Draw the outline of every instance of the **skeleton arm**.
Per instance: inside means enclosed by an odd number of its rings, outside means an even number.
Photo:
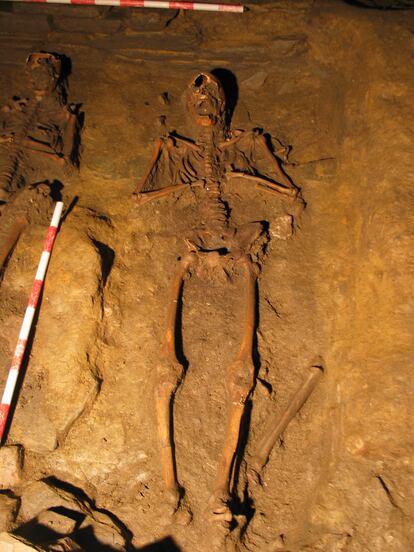
[[[147,185],[151,175],[155,169],[161,153],[163,142],[161,138],[158,138],[154,143],[153,151],[152,156],[142,177],[139,182],[137,187],[134,193],[137,197],[137,198],[142,195],[142,191]]]
[[[74,152],[75,144],[76,139],[77,141],[78,121],[78,117],[76,113],[71,108],[67,107],[65,112],[66,118],[66,124],[63,131],[63,153],[65,161],[70,163],[74,162],[72,156]]]
[[[292,187],[288,188],[260,177],[246,173],[235,171],[231,171],[233,172],[227,173],[231,176],[239,177],[256,182],[256,189],[267,191],[273,193],[278,193],[294,199],[298,196],[298,191]]]
[[[250,180],[256,183],[256,188],[265,191],[281,194],[293,199],[298,198],[300,193],[297,187],[291,181],[281,168],[277,159],[269,147],[266,140],[265,136],[256,131],[250,132],[242,132],[231,139],[222,144],[223,148],[234,146],[242,151],[248,150],[247,156],[249,164],[249,168],[255,169],[256,160],[254,154],[255,150],[263,154],[265,160],[270,169],[271,177],[267,178],[260,175],[241,171],[233,171],[228,174]]]
[[[9,103],[3,106],[0,110],[0,144],[11,143],[15,142],[15,135],[19,130],[21,122],[24,117],[24,111],[27,107],[28,101],[26,98],[15,97],[9,101]]]
[[[179,176],[179,170],[182,165],[181,161],[189,149],[193,149],[196,146],[190,141],[177,137],[168,136],[167,139],[159,138],[155,141],[152,156],[142,177],[139,182],[136,190],[134,193],[136,204],[140,206],[154,199],[161,198],[169,194],[186,188],[188,184],[184,183]],[[157,185],[156,179],[161,180],[159,174],[163,165],[169,174],[169,179],[177,183],[167,186],[151,189],[154,184]],[[175,143],[178,142],[178,148]],[[175,152],[176,158],[173,157]],[[180,150],[178,155],[178,149]]]
[[[154,199],[160,198],[165,196],[171,193],[171,192],[178,191],[187,187],[187,184],[176,184],[178,185],[173,185],[165,187],[160,189],[147,192],[140,193],[136,193],[136,202],[137,206],[141,206],[150,201]]]
[[[53,152],[48,144],[44,144],[40,142],[29,137],[24,140],[24,145],[26,145],[30,151],[34,152],[52,160],[62,165],[65,163],[65,158],[56,153]],[[42,144],[44,147],[45,149],[42,148]]]
[[[54,119],[44,121],[40,120],[30,130],[34,135],[25,134],[20,140],[20,145],[30,151],[53,160],[61,164],[67,163],[73,164],[72,156],[75,146],[77,127],[77,116],[72,110],[64,106],[59,114]],[[0,137],[0,142],[14,142],[14,134]]]
[[[277,159],[273,154],[269,147],[265,137],[263,134],[253,134],[254,138],[256,142],[261,150],[265,155],[269,163],[277,178],[277,182],[281,183],[284,187],[289,188],[292,190],[298,191],[284,172],[281,168]]]

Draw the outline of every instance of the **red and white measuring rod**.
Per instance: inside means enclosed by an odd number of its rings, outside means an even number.
[[[35,278],[22,324],[8,376],[0,405],[0,443],[1,443],[7,422],[10,409],[14,394],[19,373],[26,347],[34,316],[37,306],[43,283],[61,216],[63,206],[63,202],[57,202],[54,211],[51,223],[44,242],[43,249]]]
[[[13,2],[19,1],[37,3],[51,3],[64,4],[87,5],[94,5],[126,7],[136,7],[153,8],[174,9],[193,10],[208,11],[242,13],[245,8],[239,4],[230,4],[206,3],[183,1],[170,1],[148,0],[6,0]]]

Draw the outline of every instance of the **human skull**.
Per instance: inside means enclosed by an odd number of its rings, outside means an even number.
[[[187,100],[187,108],[197,124],[201,126],[212,126],[222,119],[225,109],[225,98],[224,91],[219,80],[210,73],[204,72],[197,75],[191,82],[188,89]]]
[[[50,53],[42,52],[37,52],[29,55],[26,61],[26,71],[28,76],[30,88],[33,90],[36,96],[45,96],[51,93],[55,88],[61,76],[61,61],[58,56]]]

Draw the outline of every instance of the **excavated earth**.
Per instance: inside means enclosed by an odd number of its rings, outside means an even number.
[[[24,60],[31,51],[44,50],[66,55],[71,61],[68,98],[84,112],[80,171],[61,177],[66,213],[58,234],[27,355],[24,378],[5,446],[0,449],[0,531],[12,533],[38,549],[103,551],[126,550],[301,552],[408,552],[414,549],[413,333],[412,268],[414,194],[412,184],[412,49],[413,11],[382,11],[330,0],[249,1],[245,14],[0,3],[0,98],[3,106],[12,95],[25,95]],[[270,239],[259,280],[257,342],[255,346],[256,384],[247,409],[248,432],[244,431],[242,456],[236,480],[236,521],[231,532],[209,519],[208,502],[222,448],[227,410],[225,383],[226,368],[236,354],[243,326],[245,291],[243,277],[227,282],[190,277],[183,290],[182,345],[189,369],[175,400],[174,419],[178,475],[194,517],[188,527],[172,523],[163,494],[154,402],[155,377],[165,326],[169,288],[196,214],[193,196],[179,192],[136,208],[132,195],[150,157],[154,139],[173,130],[184,136],[195,137],[183,100],[186,87],[199,70],[215,70],[225,78],[233,107],[232,128],[262,128],[270,135],[275,151],[291,150],[282,160],[285,171],[300,189],[307,206],[301,215],[279,196],[257,190],[250,182],[235,178],[223,188],[234,222],[266,221]],[[22,211],[30,219],[2,273],[0,289],[0,384],[5,382],[54,201],[43,191],[26,190],[0,216],[1,240]],[[249,463],[268,416],[281,413],[315,362],[326,369],[315,391],[276,444],[259,484],[247,478]]]

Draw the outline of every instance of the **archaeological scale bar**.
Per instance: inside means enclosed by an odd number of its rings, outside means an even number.
[[[183,1],[138,0],[5,0],[11,2],[42,3],[60,4],[109,6],[122,7],[147,8],[172,9],[193,10],[201,11],[220,12],[242,13],[244,9],[243,5],[237,4],[206,3]]]
[[[26,349],[34,317],[43,285],[44,280],[57,232],[62,212],[63,206],[63,202],[57,202],[54,211],[52,218],[43,246],[43,250],[40,259],[22,324],[11,365],[0,405],[0,445],[3,441],[3,438],[7,424],[11,406],[13,401],[20,370]]]

